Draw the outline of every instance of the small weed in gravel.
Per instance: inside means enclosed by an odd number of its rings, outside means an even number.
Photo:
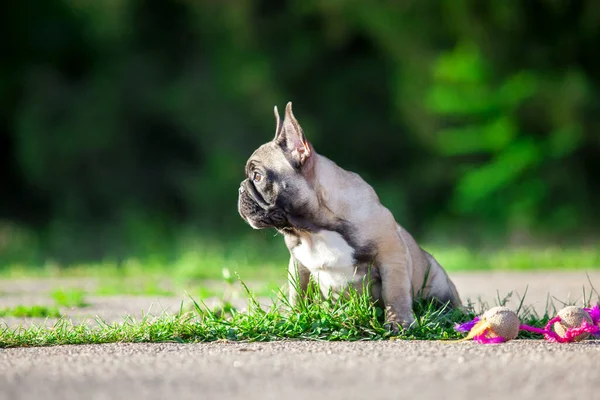
[[[0,317],[17,317],[21,318],[25,317],[30,318],[57,318],[61,317],[60,313],[58,309],[54,307],[49,307],[36,305],[32,306],[20,305],[12,307],[0,308]],[[0,336],[0,347],[2,342],[2,338]]]
[[[88,305],[85,300],[85,292],[80,289],[72,288],[70,289],[57,289],[52,292],[51,296],[54,300],[58,306],[70,308],[79,308],[84,307]]]

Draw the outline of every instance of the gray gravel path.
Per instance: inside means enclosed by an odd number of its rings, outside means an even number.
[[[44,399],[48,400],[91,399],[273,399],[381,399],[410,398],[461,399],[593,399],[598,397],[600,342],[588,341],[577,344],[560,345],[534,341],[515,341],[500,345],[478,345],[471,342],[457,343],[391,341],[384,342],[324,343],[308,342],[177,344],[123,344],[10,349],[0,351],[0,399]]]
[[[554,303],[558,309],[562,308],[563,303],[576,304],[581,305],[583,301],[583,294],[588,300],[592,292],[592,299],[598,299],[600,288],[600,271],[596,269],[587,271],[549,271],[513,272],[504,271],[488,272],[450,273],[464,302],[470,300],[477,303],[478,298],[491,306],[496,305],[497,296],[503,297],[512,292],[512,296],[507,305],[514,308],[518,306],[520,297],[526,294],[524,304],[538,312],[543,313],[549,300]]]

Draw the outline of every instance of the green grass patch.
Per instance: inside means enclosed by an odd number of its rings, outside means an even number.
[[[564,270],[587,269],[600,269],[600,247],[564,248],[555,247],[539,248],[509,248],[503,249],[474,251],[464,247],[432,247],[424,247],[437,258],[447,271],[505,270],[517,270],[521,271],[540,270]]]
[[[0,308],[0,317],[13,317],[22,318],[26,317],[31,318],[60,318],[61,315],[57,307],[49,307],[37,305],[29,306],[19,305],[12,307]],[[1,338],[0,341],[1,344]]]
[[[287,275],[288,254],[282,240],[253,235],[252,238],[229,242],[221,242],[208,238],[179,245],[170,251],[168,256],[149,252],[147,256],[139,258],[133,257],[118,261],[108,259],[97,262],[62,264],[49,260],[40,264],[8,262],[0,263],[0,277],[7,278],[34,277],[92,277],[102,279],[110,278],[117,281],[129,278],[137,279],[141,278],[150,283],[145,287],[138,288],[134,294],[167,294],[171,290],[157,285],[153,287],[152,282],[167,277],[175,281],[195,281],[221,279],[223,268],[238,274],[246,280],[258,280],[276,282],[285,282]],[[600,268],[600,246],[562,247],[527,247],[519,248],[511,247],[491,249],[475,249],[462,246],[447,246],[425,245],[424,248],[433,254],[448,271],[509,270],[587,269]],[[110,294],[123,293],[125,289],[115,286],[102,288],[100,294]]]
[[[306,299],[292,307],[281,290],[271,307],[261,307],[251,291],[242,282],[242,287],[248,297],[248,310],[243,312],[237,310],[226,301],[219,307],[211,309],[200,300],[191,299],[192,309],[186,309],[183,301],[178,314],[164,314],[158,317],[143,317],[139,321],[129,317],[119,323],[107,323],[97,318],[94,323],[73,324],[69,319],[61,318],[53,327],[35,326],[12,328],[0,328],[0,347],[41,346],[68,344],[93,344],[123,342],[207,342],[220,340],[239,341],[306,340],[331,341],[382,340],[396,339],[411,340],[455,340],[464,337],[455,331],[455,324],[465,322],[490,307],[486,304],[470,305],[468,311],[451,309],[434,302],[419,299],[414,305],[416,320],[411,328],[393,335],[385,326],[382,310],[374,305],[366,294],[351,291],[346,299],[324,300],[316,290],[311,289]],[[550,298],[543,316],[539,316],[525,305],[523,296],[517,311],[522,322],[529,325],[542,326],[557,312]],[[497,299],[496,305],[505,305],[512,293],[505,297]],[[589,304],[598,293],[591,289],[586,298]],[[540,338],[533,334],[522,331],[520,338]],[[51,315],[47,313],[43,316],[58,316],[58,311]]]
[[[202,236],[178,240],[171,248],[158,247],[149,249],[140,256],[134,256],[118,260],[109,258],[90,262],[71,262],[63,263],[50,259],[41,259],[41,262],[28,259],[4,259],[0,253],[0,277],[8,278],[45,277],[84,277],[125,279],[142,277],[148,279],[169,277],[170,279],[186,281],[222,279],[222,269],[234,271],[247,280],[253,279],[270,281],[286,279],[289,255],[283,241],[272,237],[272,233],[263,232],[263,234],[253,235],[233,241],[224,241],[214,238]]]
[[[89,304],[85,300],[85,292],[80,289],[71,288],[69,289],[57,289],[52,292],[51,296],[54,300],[58,306],[70,308],[80,308],[85,307]]]

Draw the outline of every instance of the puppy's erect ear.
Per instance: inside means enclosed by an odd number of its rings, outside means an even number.
[[[286,151],[299,166],[303,166],[312,154],[312,149],[310,143],[307,141],[302,129],[293,114],[292,107],[292,103],[289,101],[286,107],[284,120],[274,140],[279,145]],[[278,113],[276,111],[277,120],[279,121]]]

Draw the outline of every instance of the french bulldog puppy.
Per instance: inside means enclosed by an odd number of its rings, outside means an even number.
[[[245,168],[246,179],[242,181],[239,189],[238,210],[243,219],[255,229],[274,228],[282,233],[290,253],[289,270],[291,279],[299,278],[299,282],[289,282],[290,300],[294,304],[307,288],[311,275],[318,284],[323,294],[341,295],[350,285],[361,291],[367,281],[371,297],[385,309],[387,322],[392,330],[397,331],[399,327],[408,328],[414,321],[412,306],[416,294],[425,298],[435,298],[454,307],[461,307],[461,301],[454,284],[434,257],[420,248],[411,235],[398,224],[389,210],[381,204],[373,188],[357,174],[343,169],[327,158],[316,153],[293,114],[291,101],[286,107],[283,123],[275,106],[276,132],[273,140],[259,147],[250,157]]]

